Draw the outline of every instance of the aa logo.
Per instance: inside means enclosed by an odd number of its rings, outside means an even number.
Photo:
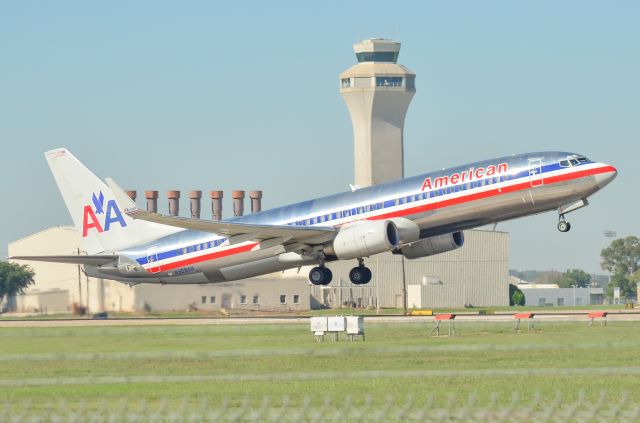
[[[93,207],[89,205],[84,206],[83,215],[83,222],[82,237],[86,237],[90,229],[94,229],[99,233],[106,232],[110,230],[112,224],[119,223],[121,227],[126,227],[127,225],[114,199],[107,200],[105,212],[104,205],[105,199],[101,190],[98,196],[93,192],[92,199]],[[104,215],[104,220],[102,224],[98,217]]]

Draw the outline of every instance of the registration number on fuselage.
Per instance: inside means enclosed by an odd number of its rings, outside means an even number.
[[[186,267],[185,267],[177,269],[173,272],[174,276],[177,276],[192,273],[197,272],[198,270],[196,267],[192,266],[188,266]]]

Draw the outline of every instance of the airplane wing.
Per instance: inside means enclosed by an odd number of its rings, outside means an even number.
[[[162,215],[145,211],[139,208],[111,178],[105,178],[123,212],[132,218],[187,229],[213,233],[229,237],[239,236],[244,240],[263,240],[275,238],[282,238],[293,241],[314,243],[314,237],[319,242],[323,242],[327,239],[332,239],[336,231],[331,227],[315,228],[280,225],[267,225],[251,224],[223,221],[215,221]]]
[[[51,255],[47,256],[16,256],[8,257],[9,260],[41,261],[58,263],[86,265],[95,266],[99,266],[110,263],[118,258],[118,255]]]

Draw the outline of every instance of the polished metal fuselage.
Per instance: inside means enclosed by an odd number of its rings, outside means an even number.
[[[595,169],[601,169],[606,165],[589,161],[576,166],[563,168],[558,165],[561,160],[577,155],[566,152],[539,152],[499,158],[420,175],[393,182],[373,186],[294,204],[232,219],[230,221],[254,224],[339,227],[354,221],[403,217],[419,225],[421,238],[454,232],[551,210],[587,198],[604,186]],[[149,282],[170,283],[206,283],[240,279],[316,263],[316,258],[295,253],[292,245],[247,243],[248,247],[238,253],[215,256],[216,251],[229,251],[235,247],[222,237],[209,233],[185,230],[138,247],[118,252],[123,263],[116,269],[86,268],[91,276],[108,278],[131,283]],[[153,259],[166,262],[167,271],[161,268],[155,273],[149,273],[143,264]],[[503,172],[477,178],[479,169],[496,169],[503,164]],[[167,251],[187,252],[170,259],[161,259]]]

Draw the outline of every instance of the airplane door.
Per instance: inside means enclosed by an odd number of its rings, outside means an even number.
[[[542,164],[541,159],[529,159],[529,175],[530,183],[531,187],[534,187],[543,185]]]
[[[157,264],[158,260],[157,249],[156,247],[152,247],[150,251],[150,252],[147,253],[147,261],[149,264],[149,268],[148,268],[151,273],[157,273],[161,271],[161,266]]]

